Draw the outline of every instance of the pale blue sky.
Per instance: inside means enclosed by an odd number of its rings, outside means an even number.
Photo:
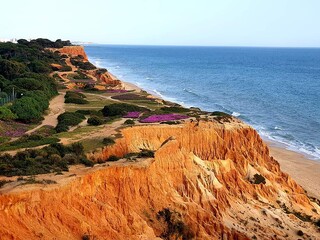
[[[0,31],[0,38],[31,38],[44,37],[52,39],[60,38],[75,41],[88,41],[98,43],[123,44],[176,45],[202,45],[225,46],[270,46],[293,47],[320,47],[320,0],[185,0],[49,0],[1,0]]]

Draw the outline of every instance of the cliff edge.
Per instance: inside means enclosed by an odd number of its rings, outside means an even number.
[[[101,163],[97,169],[92,169],[82,176],[75,177],[73,181],[48,188],[43,187],[0,195],[0,239],[80,239],[85,236],[95,239],[296,239],[317,239],[320,233],[314,223],[319,217],[320,206],[307,197],[303,189],[286,174],[281,171],[278,162],[269,155],[269,151],[255,130],[241,122],[223,123],[204,121],[196,121],[178,125],[153,125],[129,127],[120,131],[123,137],[118,139],[114,145],[104,148],[101,152],[88,156],[93,160]],[[103,164],[112,154],[124,159],[117,164]],[[143,149],[154,152],[154,156],[129,157]]]

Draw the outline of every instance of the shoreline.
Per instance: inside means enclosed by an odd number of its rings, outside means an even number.
[[[280,164],[280,169],[290,175],[294,180],[306,190],[308,195],[315,198],[320,199],[320,185],[318,184],[320,181],[320,161],[308,158],[305,154],[290,150],[286,148],[279,143],[268,139],[266,139],[259,134],[260,136],[267,145],[270,151],[270,156],[274,157]],[[112,77],[120,81],[125,89],[129,90],[142,91],[146,91],[135,84],[130,82],[124,81],[116,77],[114,74],[110,73]],[[153,94],[148,91],[147,92],[151,95],[156,98],[161,100],[165,100],[160,97]],[[252,127],[249,123],[248,125]]]
[[[270,151],[270,156],[274,157],[276,161],[280,162],[280,167],[282,171],[288,174],[300,185],[307,191],[307,195],[315,198],[320,199],[320,184],[319,186],[320,178],[320,162],[316,160],[312,160],[301,154],[297,152],[286,149],[277,145],[276,143],[264,140],[263,140],[267,145]]]

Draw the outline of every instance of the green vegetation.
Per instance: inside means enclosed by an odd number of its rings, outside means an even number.
[[[135,121],[131,119],[127,119],[124,123],[124,124],[131,125],[135,124]]]
[[[262,175],[258,174],[255,174],[253,179],[252,182],[254,184],[259,184],[263,183],[261,184],[266,184],[266,180],[265,179]]]
[[[63,67],[58,70],[61,72],[67,72],[72,71],[72,67],[71,67],[67,65],[63,66],[61,66]]]
[[[139,111],[143,112],[144,111],[149,111],[149,109],[148,109],[134,105],[123,103],[116,103],[105,106],[102,110],[102,112],[104,116],[112,117],[113,116],[121,116],[129,112]]]
[[[212,112],[211,115],[212,116],[214,116],[217,121],[220,122],[230,122],[230,121],[232,118],[233,117],[229,114],[223,112],[215,111],[216,112]]]
[[[93,79],[84,73],[78,70],[76,71],[74,71],[76,72],[72,74],[68,74],[68,78],[71,80],[89,80]]]
[[[85,116],[83,114],[74,112],[66,112],[64,113],[59,115],[57,119],[58,119],[58,123],[55,129],[58,133],[61,132],[65,132],[69,130],[69,127],[78,125],[80,123],[85,119]]]
[[[85,156],[84,149],[81,143],[76,143],[72,144],[69,146],[65,146],[59,143],[55,143],[41,149],[30,149],[20,152],[13,156],[6,154],[0,156],[0,175],[10,176],[23,175],[33,175],[54,172],[68,171],[68,165],[77,164],[84,164],[87,166],[93,166],[93,162],[89,161]]]
[[[140,158],[154,158],[154,151],[146,149],[142,149],[140,153],[138,153],[137,157]]]
[[[166,113],[183,113],[188,112],[191,110],[186,108],[181,107],[177,107],[171,106],[173,107],[164,107],[160,108],[160,110]]]
[[[67,91],[65,97],[65,103],[70,103],[81,104],[85,104],[90,103],[85,99],[86,97],[84,94],[76,92],[71,91]]]
[[[70,42],[58,40],[55,42],[45,39],[39,39],[28,41],[21,39],[18,44],[8,43],[0,43],[0,78],[1,98],[7,98],[6,102],[13,101],[11,112],[17,116],[17,120],[27,123],[41,121],[43,112],[48,108],[50,98],[57,94],[57,87],[53,78],[47,75],[51,72],[51,68],[50,64],[54,63],[64,65],[65,63],[63,59],[56,53],[44,49],[47,47],[69,45]]]
[[[161,220],[165,226],[165,230],[161,233],[160,237],[163,239],[168,239],[166,240],[174,239],[178,239],[189,240],[194,239],[195,235],[194,234],[189,228],[182,220],[182,218],[181,214],[175,211],[168,208],[164,208],[164,209],[158,212],[157,214],[157,218],[160,222]]]
[[[105,145],[111,145],[115,143],[115,142],[112,138],[108,137],[107,137],[103,139],[102,143]]]
[[[4,120],[4,121],[16,119],[17,117],[17,115],[13,113],[12,112],[7,106],[1,106],[0,109],[0,120]]]
[[[122,100],[146,100],[150,102],[155,102],[155,100],[151,98],[149,98],[146,96],[138,94],[132,93],[128,93],[124,94],[112,96],[113,99]]]
[[[120,158],[114,155],[113,155],[109,156],[110,157],[106,160],[109,161],[118,161]]]
[[[92,70],[97,68],[92,64],[89,62],[84,62],[82,58],[80,57],[74,57],[76,58],[71,58],[70,61],[73,65],[84,70]]]
[[[0,188],[4,186],[4,185],[13,181],[10,180],[0,180]]]
[[[96,126],[101,125],[105,123],[104,119],[101,118],[97,116],[94,116],[90,117],[87,121],[88,125]]]
[[[11,142],[7,142],[0,145],[0,151],[7,151],[14,150],[22,148],[29,148],[43,145],[55,143],[59,141],[59,139],[58,138],[50,137],[44,137],[40,135],[35,134],[33,135],[26,135],[22,137],[17,140]]]

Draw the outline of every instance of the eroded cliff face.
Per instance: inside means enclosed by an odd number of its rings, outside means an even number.
[[[312,224],[303,222],[288,212],[293,212],[310,215],[313,219],[319,217],[320,208],[307,197],[302,189],[286,174],[281,171],[279,165],[269,154],[268,148],[253,129],[241,123],[223,124],[208,122],[198,122],[175,126],[161,125],[139,126],[122,129],[123,138],[118,139],[114,145],[105,148],[102,153],[89,156],[97,161],[104,161],[111,155],[123,156],[132,152],[138,152],[142,149],[156,150],[154,158],[132,160],[91,170],[86,174],[66,184],[61,184],[51,189],[37,189],[0,195],[0,239],[79,239],[85,234],[101,239],[156,239],[166,231],[165,224],[159,217],[159,211],[166,209],[181,214],[179,219],[191,234],[185,235],[197,239],[291,239],[296,236],[297,230],[302,230],[305,235],[299,238],[316,239],[318,232]],[[265,183],[254,184],[256,173],[265,178]]]
[[[64,46],[63,48],[55,49],[56,50],[60,52],[61,54],[65,54],[73,56],[77,56],[79,55],[83,57],[85,61],[88,61],[88,58],[86,54],[83,46]]]

